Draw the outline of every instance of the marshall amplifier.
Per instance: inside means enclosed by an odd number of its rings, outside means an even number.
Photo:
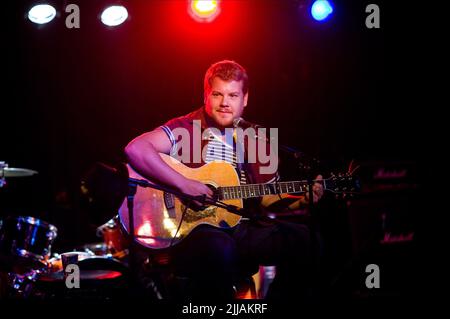
[[[419,172],[416,163],[405,161],[380,161],[376,162],[362,162],[356,172],[361,181],[363,194],[378,193],[402,191],[409,191],[416,190],[419,186]]]
[[[348,201],[349,222],[352,235],[353,251],[356,254],[362,253],[381,245],[399,245],[412,242],[414,238],[415,222],[420,213],[421,208],[417,200],[420,196],[419,187],[419,173],[416,165],[412,162],[367,162],[361,164],[355,174],[361,179],[361,194],[355,198]]]

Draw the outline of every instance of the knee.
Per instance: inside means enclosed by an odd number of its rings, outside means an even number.
[[[288,235],[294,246],[300,247],[309,248],[311,244],[311,233],[310,228],[305,225],[301,224],[291,224],[293,225],[289,225],[288,229],[284,230],[284,231],[290,235]]]
[[[204,249],[204,253],[205,259],[209,261],[222,268],[232,266],[235,261],[236,255],[236,245],[235,241],[231,237],[226,234],[222,234],[224,235],[215,236],[209,239],[205,244]]]
[[[236,255],[236,244],[234,239],[226,233],[217,229],[207,229],[197,233],[191,238],[191,242],[195,242],[195,246],[190,250],[195,252],[192,257],[195,257],[202,261],[205,267],[223,268],[232,266],[235,261]]]

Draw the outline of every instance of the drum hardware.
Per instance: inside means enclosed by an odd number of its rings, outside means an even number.
[[[14,297],[24,298],[28,298],[32,293],[34,285],[38,277],[42,274],[47,272],[46,266],[38,269],[31,269],[24,273],[8,272],[8,281],[9,285],[12,289],[12,294],[13,292]]]
[[[90,254],[92,256],[101,256],[112,257],[111,253],[108,250],[108,249],[107,245],[103,242],[96,242],[98,243],[94,243],[86,244],[79,248],[80,250]]]

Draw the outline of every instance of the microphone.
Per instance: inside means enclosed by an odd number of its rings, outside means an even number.
[[[248,135],[255,139],[258,139],[263,140],[269,143],[272,141],[273,137],[268,138],[266,135],[266,128],[262,126],[245,120],[241,117],[240,117],[233,120],[233,127],[236,128],[240,128],[244,130],[251,128],[256,131],[251,135]],[[260,128],[264,130],[259,130]]]
[[[240,128],[244,129],[251,128],[257,129],[258,128],[263,128],[260,125],[249,122],[245,120],[241,117],[240,117],[233,120],[233,127],[236,128]]]

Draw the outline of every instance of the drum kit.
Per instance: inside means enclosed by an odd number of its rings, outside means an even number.
[[[15,299],[28,298],[50,299],[67,298],[70,290],[66,288],[62,255],[69,252],[56,253],[52,252],[52,247],[58,235],[57,227],[43,220],[29,216],[8,216],[0,219],[0,298],[11,298]],[[82,290],[71,294],[94,297],[95,295],[104,298],[112,293],[111,287],[117,288],[126,285],[126,277],[128,270],[128,241],[118,218],[115,217],[97,228],[97,236],[101,238],[100,242],[81,246],[73,249],[80,272],[80,279]],[[0,189],[6,185],[7,179],[36,175],[37,171],[21,168],[11,168],[4,162],[0,162]]]

